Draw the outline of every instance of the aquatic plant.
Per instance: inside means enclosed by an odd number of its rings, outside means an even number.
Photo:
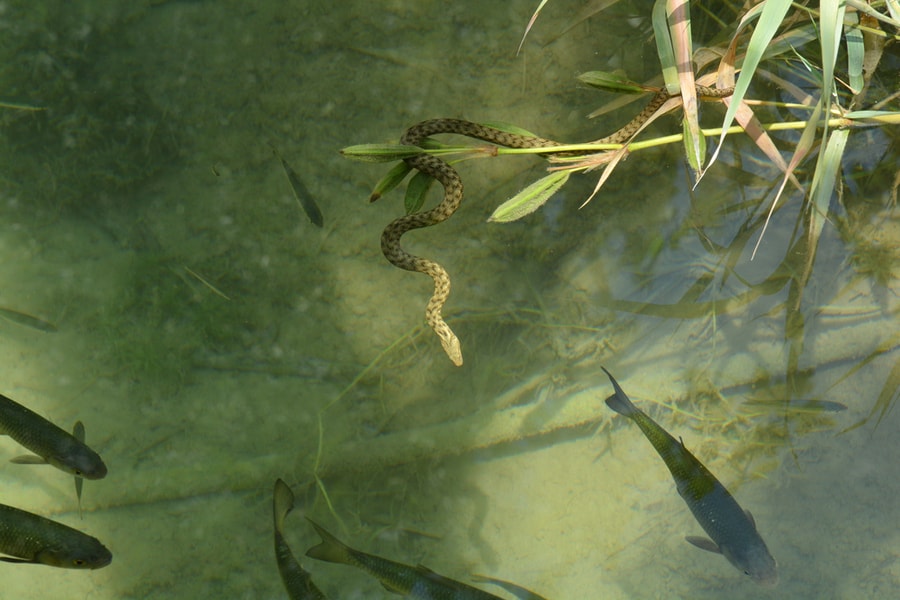
[[[372,201],[398,186],[411,171],[418,170],[406,190],[406,213],[421,216],[435,212],[420,212],[432,173],[412,162],[423,153],[437,157],[467,159],[536,153],[548,161],[550,173],[497,207],[489,221],[506,222],[521,219],[537,210],[570,181],[570,174],[601,171],[594,191],[581,206],[595,197],[624,158],[661,145],[680,144],[698,187],[722,169],[751,172],[740,164],[742,136],[782,174],[758,190],[748,190],[743,204],[719,209],[720,213],[745,214],[743,225],[726,244],[715,242],[708,221],[694,220],[693,232],[714,259],[715,269],[697,276],[689,290],[675,303],[633,302],[612,297],[608,308],[670,318],[717,318],[764,297],[777,298],[784,315],[784,338],[789,342],[784,374],[789,383],[797,380],[809,336],[810,320],[822,298],[810,302],[806,295],[827,222],[841,220],[855,139],[875,128],[894,136],[899,122],[898,94],[889,88],[887,75],[897,68],[896,59],[884,52],[885,44],[900,42],[900,17],[896,3],[825,3],[817,9],[780,0],[767,0],[745,10],[693,11],[688,1],[655,2],[650,16],[663,83],[633,81],[623,74],[591,71],[578,78],[587,85],[623,94],[657,91],[649,109],[601,143],[567,144],[542,139],[513,125],[482,126],[426,121],[433,133],[456,132],[488,141],[488,145],[445,145],[425,136],[415,145],[359,145],[343,149],[344,156],[362,161],[402,161],[373,187]],[[778,214],[797,215],[782,259],[764,280],[752,282],[742,277],[735,267],[755,259]],[[857,237],[851,261],[857,273],[875,278],[883,287],[893,277],[895,253],[887,243],[869,243]],[[636,140],[656,118],[680,106],[684,114],[678,133]],[[698,114],[701,96],[722,105],[725,113],[718,128],[701,128]],[[648,247],[647,262],[655,262],[666,241],[661,238]],[[779,88],[778,99],[754,99],[771,83]],[[553,3],[541,2],[525,33],[538,23],[537,14]],[[586,7],[579,19],[589,18],[603,9]],[[715,141],[714,151],[707,153],[707,137]],[[884,180],[871,178],[870,186]],[[442,211],[441,220],[453,212]]]

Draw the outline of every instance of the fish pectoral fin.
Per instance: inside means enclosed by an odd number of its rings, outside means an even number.
[[[48,464],[46,460],[36,455],[23,455],[14,458],[9,461],[16,464]]]
[[[402,595],[406,595],[407,591],[402,588],[391,583],[387,581],[380,581],[381,585],[387,591],[396,594]]]
[[[708,538],[696,536],[686,536],[686,541],[701,549],[721,555],[721,551],[717,544]]]
[[[32,560],[28,560],[19,558],[9,557],[4,556],[0,557],[0,561],[12,563],[21,563],[36,564],[36,561]]]

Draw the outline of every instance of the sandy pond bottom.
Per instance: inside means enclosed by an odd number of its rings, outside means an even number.
[[[110,464],[109,478],[86,484],[84,521],[77,518],[70,479],[52,469],[5,465],[3,502],[55,517],[102,539],[115,554],[111,567],[93,573],[0,563],[6,596],[24,600],[54,598],[285,598],[274,562],[271,537],[271,487],[276,476],[288,480],[298,495],[298,510],[287,521],[288,537],[298,555],[318,540],[301,516],[310,515],[357,548],[411,564],[419,563],[465,582],[473,572],[512,581],[552,599],[677,597],[684,598],[878,598],[898,583],[897,532],[884,524],[897,521],[898,478],[889,476],[900,462],[894,413],[876,429],[864,427],[836,437],[834,428],[796,438],[796,457],[783,447],[755,479],[731,469],[723,439],[690,427],[653,402],[670,402],[684,393],[684,383],[676,374],[679,354],[669,331],[664,341],[633,345],[637,357],[616,356],[622,386],[697,453],[751,511],[780,566],[781,582],[775,593],[760,589],[720,558],[689,546],[682,537],[702,533],[676,492],[663,463],[636,429],[613,418],[601,401],[611,391],[601,373],[572,394],[533,393],[508,406],[489,407],[423,429],[432,445],[420,443],[416,429],[382,434],[357,428],[357,401],[342,400],[328,411],[325,459],[326,487],[349,531],[344,531],[309,485],[311,456],[316,452],[318,408],[341,392],[342,386],[326,377],[320,379],[200,368],[172,394],[147,393],[144,385],[81,370],[81,357],[103,342],[68,333],[42,334],[4,323],[4,391],[63,424],[83,417],[89,436]],[[390,598],[374,581],[348,568],[303,561],[331,598]],[[834,420],[846,426],[868,411],[868,404],[853,405],[853,390],[841,383],[834,395],[852,406]],[[122,262],[112,248],[93,247],[96,273],[114,273]],[[412,463],[394,445],[399,438],[418,449],[420,460]],[[659,367],[641,378],[633,365],[649,360]],[[732,356],[732,381],[740,381],[742,359]],[[50,266],[58,249],[50,242],[41,254]],[[3,457],[20,453],[12,442],[1,440]],[[823,357],[822,364],[842,365],[840,353]],[[472,438],[444,438],[458,435],[460,422]],[[518,443],[509,431],[532,432]],[[50,361],[58,367],[53,374],[41,371]],[[51,239],[75,240],[63,230]],[[461,445],[485,449],[459,454]]]

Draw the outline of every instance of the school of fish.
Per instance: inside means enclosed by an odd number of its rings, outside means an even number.
[[[97,569],[109,565],[113,555],[99,540],[66,525],[14,507],[0,504],[0,555],[0,561],[11,563],[28,563],[75,569]],[[26,407],[0,393],[0,434],[8,436],[33,453],[15,458],[11,462],[22,464],[49,464],[74,477],[78,502],[80,506],[82,478],[101,479],[107,475],[107,468],[98,454],[84,443],[84,427],[79,421],[74,428],[74,434],[70,434]]]

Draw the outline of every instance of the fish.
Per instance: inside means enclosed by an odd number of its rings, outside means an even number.
[[[14,507],[0,504],[0,553],[8,556],[0,556],[0,561],[12,563],[41,564],[60,568],[81,569],[97,569],[110,565],[113,555],[99,540],[66,525]]]
[[[293,169],[274,147],[272,147],[273,153],[280,159],[282,166],[291,186],[295,197],[312,223],[321,229],[324,224],[323,216],[318,206],[315,202],[312,195],[305,186],[300,178]]]
[[[12,322],[41,331],[50,333],[57,332],[58,328],[53,324],[37,317],[19,311],[4,307],[0,307],[0,316]]]
[[[757,583],[767,587],[774,587],[778,582],[777,564],[759,533],[751,513],[743,509],[728,491],[697,458],[686,449],[682,441],[677,440],[633,404],[614,378],[605,368],[601,367],[609,378],[616,392],[604,401],[611,409],[635,422],[662,458],[674,478],[679,493],[711,540],[704,537],[688,536],[686,540],[699,548],[723,555],[730,563]]]
[[[300,564],[294,555],[283,534],[284,518],[293,510],[294,500],[293,493],[287,484],[279,478],[275,482],[273,496],[274,544],[277,565],[285,588],[291,600],[327,600],[327,598],[312,581],[311,576]]]
[[[81,489],[81,479],[103,479],[107,474],[107,467],[98,454],[84,443],[84,426],[80,421],[76,422],[72,435],[24,406],[5,396],[0,393],[0,435],[7,435],[34,454],[13,458],[11,462],[19,464],[49,464],[75,477],[75,483],[80,509]]]
[[[499,597],[474,587],[441,575],[421,565],[411,566],[362,552],[349,547],[312,520],[307,518],[323,541],[307,551],[305,555],[319,560],[353,566],[360,569],[376,578],[387,591],[422,600],[479,600],[498,599]]]

